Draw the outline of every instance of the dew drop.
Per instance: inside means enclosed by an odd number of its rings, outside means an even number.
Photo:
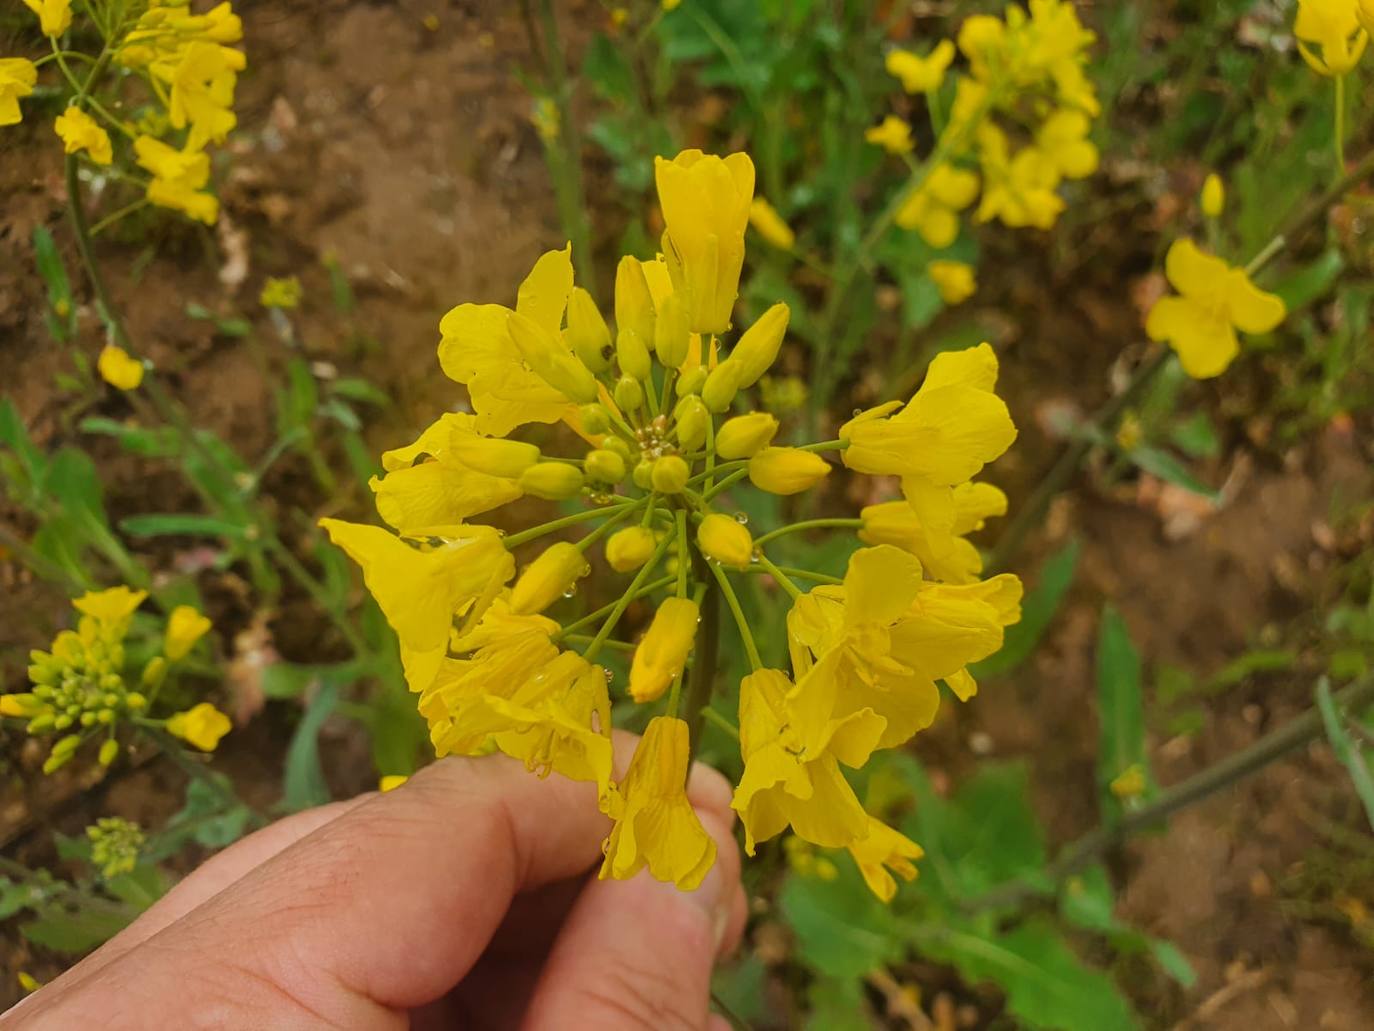
[[[863,410],[857,407],[852,410],[852,416],[857,417],[861,415]]]
[[[748,515],[742,511],[737,511],[734,515],[735,521],[741,525],[747,525],[749,521]]]
[[[562,597],[567,598],[573,598],[577,593],[577,586],[574,584],[568,588],[562,593]]]

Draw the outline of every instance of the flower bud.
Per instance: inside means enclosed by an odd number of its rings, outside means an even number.
[[[631,457],[631,449],[628,443],[623,439],[619,437],[608,437],[602,443],[602,449],[612,451],[621,456],[628,463]]]
[[[561,341],[557,340],[531,319],[517,312],[510,315],[507,321],[508,331],[521,356],[544,382],[576,403],[590,403],[597,399],[598,393],[595,376],[566,350]]]
[[[100,765],[106,767],[110,766],[118,756],[119,748],[118,743],[115,739],[111,738],[102,743],[98,755],[98,760]]]
[[[732,517],[718,513],[712,513],[704,518],[697,532],[697,542],[700,550],[705,556],[731,568],[744,569],[750,564],[753,551],[753,540],[747,528]]]
[[[786,447],[767,447],[753,456],[748,465],[749,478],[756,487],[769,493],[781,495],[790,495],[809,489],[830,473],[832,467],[822,457],[812,452]]]
[[[578,415],[582,431],[591,436],[598,436],[607,432],[611,426],[609,414],[603,405],[596,403],[581,406]]]
[[[623,375],[639,380],[647,380],[651,369],[651,359],[646,340],[632,329],[621,328],[618,332],[616,340],[616,354],[619,367]]]
[[[698,365],[679,377],[675,386],[675,392],[679,398],[690,395],[699,394],[708,377],[708,371],[704,366]]]
[[[519,478],[519,486],[525,493],[547,500],[563,500],[574,496],[582,489],[584,482],[584,475],[576,466],[561,462],[542,462],[528,468]]]
[[[517,580],[512,590],[510,601],[511,612],[518,615],[529,615],[541,612],[570,590],[579,578],[590,570],[585,557],[575,545],[567,542],[560,542],[552,545],[530,564]]]
[[[564,334],[565,339],[583,365],[593,373],[599,373],[608,369],[613,352],[609,330],[604,319],[588,291],[580,287],[575,287],[570,295],[567,313],[567,324]]]
[[[652,472],[654,463],[646,459],[638,462],[632,471],[632,481],[639,488],[646,491],[652,489]]]
[[[646,347],[655,339],[655,311],[651,293],[640,261],[632,256],[624,256],[617,267],[615,290],[615,312],[618,335],[630,330],[638,336],[640,343]],[[634,375],[628,370],[622,365],[622,371]],[[617,339],[617,352],[620,345]]]
[[[141,675],[141,682],[143,686],[154,689],[162,682],[166,675],[168,666],[167,661],[161,656],[156,656],[147,663]]]
[[[741,367],[740,388],[751,386],[770,368],[776,359],[788,325],[790,310],[785,303],[776,303],[756,320],[752,326],[743,334],[730,354],[730,361],[738,362]]]
[[[743,374],[743,367],[732,359],[719,364],[708,376],[701,390],[701,397],[708,410],[715,413],[720,413],[729,409],[740,387]]]
[[[1223,211],[1225,203],[1225,190],[1223,182],[1217,174],[1213,173],[1207,176],[1202,189],[1200,199],[1201,210],[1206,217],[1214,219],[1219,217]]]
[[[722,458],[728,460],[747,458],[766,447],[777,433],[779,421],[773,416],[765,412],[754,412],[727,420],[720,428],[715,437],[715,451]]]
[[[633,656],[630,675],[630,693],[636,702],[648,702],[659,698],[683,669],[694,642],[699,618],[698,605],[690,599],[673,597],[661,603],[648,630]]]
[[[622,529],[611,535],[605,546],[605,555],[610,566],[619,573],[628,573],[644,565],[656,549],[657,545],[653,532],[641,525]]]
[[[675,411],[676,425],[676,435],[679,445],[684,451],[693,452],[701,448],[706,439],[710,415],[701,399],[694,395],[689,395],[680,402]]]
[[[510,479],[518,478],[528,469],[537,463],[540,457],[539,448],[532,444],[495,437],[483,437],[476,434],[454,433],[450,439],[449,454],[467,468],[492,476]]]
[[[654,347],[659,360],[666,368],[677,369],[686,358],[690,342],[690,332],[688,327],[686,307],[681,298],[674,294],[665,298],[658,313],[655,328]]]
[[[683,490],[690,475],[690,468],[685,460],[676,455],[667,455],[658,459],[652,464],[651,481],[654,490],[666,494],[677,494]]]
[[[623,480],[627,472],[626,460],[619,453],[606,449],[597,449],[588,453],[584,463],[584,468],[588,477],[601,482],[614,484]]]
[[[616,405],[624,412],[630,413],[638,410],[644,402],[643,389],[638,379],[627,375],[621,377],[616,383],[613,395]]]

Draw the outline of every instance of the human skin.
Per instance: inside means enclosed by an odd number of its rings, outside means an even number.
[[[609,822],[597,810],[594,785],[533,776],[514,760],[496,757],[441,759],[398,789],[305,811],[272,824],[210,859],[104,947],[0,1017],[4,1031],[47,1028],[474,1028],[723,1029],[729,1026],[707,1009],[712,964],[737,944],[747,915],[727,781],[709,767],[693,766],[687,794],[719,850],[716,865],[696,892],[684,893],[643,873],[627,882],[595,879]],[[627,765],[635,738],[617,734],[617,766]]]

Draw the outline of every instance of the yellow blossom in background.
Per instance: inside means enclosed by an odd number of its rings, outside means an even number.
[[[1099,162],[1098,148],[1088,139],[1092,121],[1080,110],[1064,109],[1054,113],[1042,124],[1036,134],[1037,148],[1052,163],[1059,174],[1068,179],[1084,178],[1097,170]]]
[[[1221,177],[1215,173],[1211,173],[1206,178],[1200,196],[1200,206],[1204,216],[1214,219],[1220,217],[1224,209],[1225,203],[1225,188]]]
[[[941,40],[927,57],[921,57],[904,49],[894,49],[885,56],[885,67],[888,73],[900,80],[903,88],[909,95],[938,90],[944,79],[945,74],[955,55],[955,46],[950,40]]]
[[[1210,378],[1222,374],[1239,353],[1237,332],[1266,333],[1277,327],[1287,315],[1283,299],[1257,288],[1243,269],[1232,267],[1221,259],[1204,253],[1189,239],[1180,239],[1171,246],[1166,259],[1166,276],[1179,295],[1158,300],[1147,317],[1146,330],[1152,340],[1167,341],[1177,354],[1185,372],[1197,379]]]
[[[1117,799],[1126,800],[1136,798],[1144,794],[1149,784],[1141,764],[1132,764],[1110,782],[1109,789]]]
[[[557,105],[551,97],[543,96],[535,98],[532,105],[530,120],[540,138],[547,143],[557,139],[560,132],[560,115]]]
[[[293,309],[298,307],[303,294],[302,286],[297,275],[283,277],[268,277],[265,281],[259,296],[259,303],[266,308]]]
[[[761,196],[756,196],[751,203],[749,214],[749,222],[765,241],[781,250],[789,250],[795,245],[795,234],[770,203]]]
[[[31,61],[21,58],[0,58],[0,126],[17,124],[23,119],[18,101],[32,93],[37,80],[37,69]]]
[[[138,164],[154,175],[147,189],[148,200],[156,205],[177,210],[207,224],[213,224],[218,218],[219,205],[216,196],[203,191],[209,180],[210,162],[208,155],[196,149],[179,150],[149,136],[138,136],[134,143]]]
[[[1057,157],[1035,146],[1026,146],[1011,155],[1007,136],[995,126],[984,126],[979,135],[981,160],[984,178],[984,193],[975,217],[980,223],[998,219],[1011,228],[1033,227],[1043,229],[1051,228],[1066,205],[1056,191],[1062,177]]]
[[[683,0],[661,0],[661,8],[665,13],[670,12],[678,8]]]
[[[687,307],[689,329],[695,333],[723,333],[729,328],[744,256],[744,234],[753,198],[755,175],[752,160],[741,152],[723,158],[688,149],[671,160],[655,158],[655,177],[666,227],[663,238],[663,250],[675,292],[683,294]]]
[[[870,817],[867,835],[847,847],[859,868],[868,886],[878,898],[886,902],[894,897],[897,886],[893,873],[907,881],[915,880],[918,872],[914,862],[925,854],[919,845],[875,818]]]
[[[56,133],[62,139],[67,155],[86,151],[91,161],[99,165],[109,165],[113,159],[112,143],[107,133],[84,111],[76,107],[69,107],[63,115],[58,116],[54,126]]]
[[[607,812],[615,822],[607,842],[600,876],[626,879],[646,867],[657,880],[673,882],[684,892],[696,889],[716,859],[716,843],[702,826],[685,794],[689,761],[689,736],[686,722],[672,717],[656,717],[650,721],[637,747],[626,777],[608,799]]]
[[[879,125],[865,130],[865,141],[880,146],[890,154],[901,155],[910,153],[913,148],[910,124],[895,115],[887,115]]]
[[[33,993],[44,985],[26,971],[19,971],[16,975],[16,979],[22,990],[27,994]]]
[[[172,126],[179,129],[189,126],[188,149],[196,150],[211,142],[221,143],[238,122],[232,109],[237,73],[246,68],[246,60],[241,51],[210,42],[198,41],[187,47],[171,77],[171,95],[168,110]]]
[[[208,752],[214,750],[223,736],[228,733],[232,726],[229,718],[209,703],[202,702],[192,708],[169,717],[166,723],[168,733],[186,741],[198,749]]]
[[[39,17],[41,30],[44,35],[55,38],[66,32],[72,22],[71,0],[23,0],[27,7]]]
[[[1368,32],[1362,27],[1358,0],[1299,0],[1294,29],[1300,53],[1309,66],[1320,74],[1330,76],[1346,75],[1357,65],[1369,42]]]
[[[895,223],[903,228],[916,230],[931,247],[941,249],[949,247],[957,238],[959,231],[958,213],[968,207],[977,198],[980,182],[977,174],[942,163],[931,171],[924,183],[905,199],[895,215]]]
[[[101,376],[106,382],[120,390],[128,391],[136,389],[141,383],[144,375],[144,366],[142,362],[132,357],[116,344],[106,344],[97,359],[97,368]]]
[[[962,262],[946,260],[934,260],[927,267],[927,272],[939,291],[942,299],[947,305],[957,305],[962,303],[976,292],[976,280],[974,267]]]
[[[409,775],[396,775],[383,775],[379,780],[378,787],[378,791],[382,793],[386,793],[400,787],[409,780]]]
[[[169,661],[178,661],[186,655],[200,638],[204,636],[212,627],[211,621],[192,606],[182,605],[176,607],[169,616],[164,643],[164,654]]]

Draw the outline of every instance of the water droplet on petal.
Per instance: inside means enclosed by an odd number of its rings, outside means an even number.
[[[736,522],[742,525],[747,525],[749,521],[748,514],[742,511],[738,511],[733,515]]]

